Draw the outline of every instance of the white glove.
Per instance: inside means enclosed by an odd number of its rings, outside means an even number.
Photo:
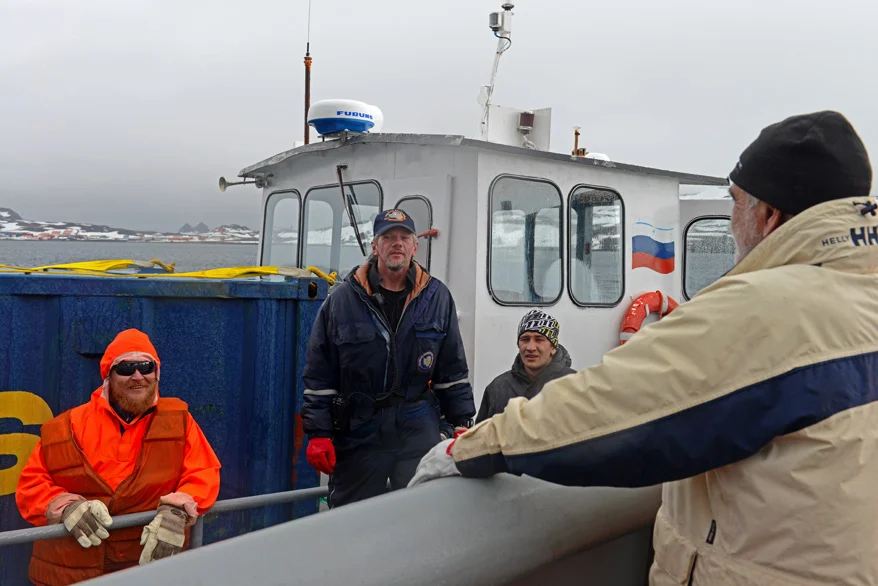
[[[408,487],[412,487],[437,478],[455,476],[461,476],[451,455],[451,447],[456,440],[454,439],[446,439],[433,447],[421,460],[411,481],[409,482]]]
[[[71,535],[75,537],[79,544],[84,548],[100,545],[101,540],[108,538],[109,534],[106,528],[112,524],[112,519],[106,506],[99,500],[86,501],[82,496],[65,507],[62,513],[62,520],[65,527]]]

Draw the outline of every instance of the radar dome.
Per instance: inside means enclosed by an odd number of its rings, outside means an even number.
[[[317,133],[322,136],[331,136],[340,134],[344,132],[359,134],[379,131],[383,125],[383,114],[379,108],[359,101],[342,99],[331,99],[316,102],[309,107],[308,118],[308,124],[314,127]]]

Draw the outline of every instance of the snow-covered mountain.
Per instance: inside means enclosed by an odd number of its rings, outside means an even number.
[[[9,208],[0,208],[0,239],[31,240],[97,240],[171,242],[211,242],[256,243],[259,237],[259,232],[236,224],[225,225],[209,230],[203,223],[198,225],[187,233],[166,233],[151,231],[139,231],[96,224],[85,223],[55,222],[25,219]]]

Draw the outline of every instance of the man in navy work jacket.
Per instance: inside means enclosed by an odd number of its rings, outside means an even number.
[[[446,286],[413,261],[418,245],[414,222],[403,210],[391,209],[379,213],[374,222],[372,253],[367,262],[357,268],[327,297],[319,312],[310,336],[303,378],[306,387],[301,415],[308,438],[307,459],[317,470],[330,475],[329,507],[339,506],[385,493],[388,478],[394,490],[408,485],[422,456],[440,441],[440,423],[435,401],[448,423],[456,427],[469,427],[476,412],[454,301]]]

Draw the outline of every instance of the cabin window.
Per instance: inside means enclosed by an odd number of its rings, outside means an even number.
[[[413,220],[418,233],[423,233],[433,228],[432,207],[429,201],[425,196],[419,195],[412,196],[407,196],[399,200],[395,207],[402,210],[410,216]],[[416,261],[429,272],[430,268],[431,250],[432,238],[427,237],[419,239],[419,246],[415,258]]]
[[[374,218],[382,208],[383,196],[380,186],[376,181],[345,183],[343,200],[341,189],[337,184],[313,188],[306,193],[303,216],[303,267],[314,266],[326,272],[338,271],[341,277],[360,264],[366,259],[358,243],[356,233],[351,224],[350,215],[354,218],[366,255],[370,254]]]
[[[569,292],[573,302],[581,306],[615,306],[622,300],[624,289],[624,206],[621,196],[613,190],[587,186],[577,186],[571,192],[569,199]]]
[[[263,236],[262,265],[293,267],[297,267],[298,243],[298,234],[300,211],[300,195],[296,190],[271,193],[267,201],[263,230]]]
[[[546,180],[501,175],[493,183],[490,191],[489,260],[488,283],[490,293],[496,302],[503,305],[551,305],[559,300],[563,285],[562,256],[562,195],[557,186]]]
[[[685,231],[685,252],[683,273],[684,277],[684,297],[689,300],[696,295],[700,290],[716,281],[734,266],[735,250],[734,240],[731,234],[731,223],[728,217],[699,217],[689,223]]]

